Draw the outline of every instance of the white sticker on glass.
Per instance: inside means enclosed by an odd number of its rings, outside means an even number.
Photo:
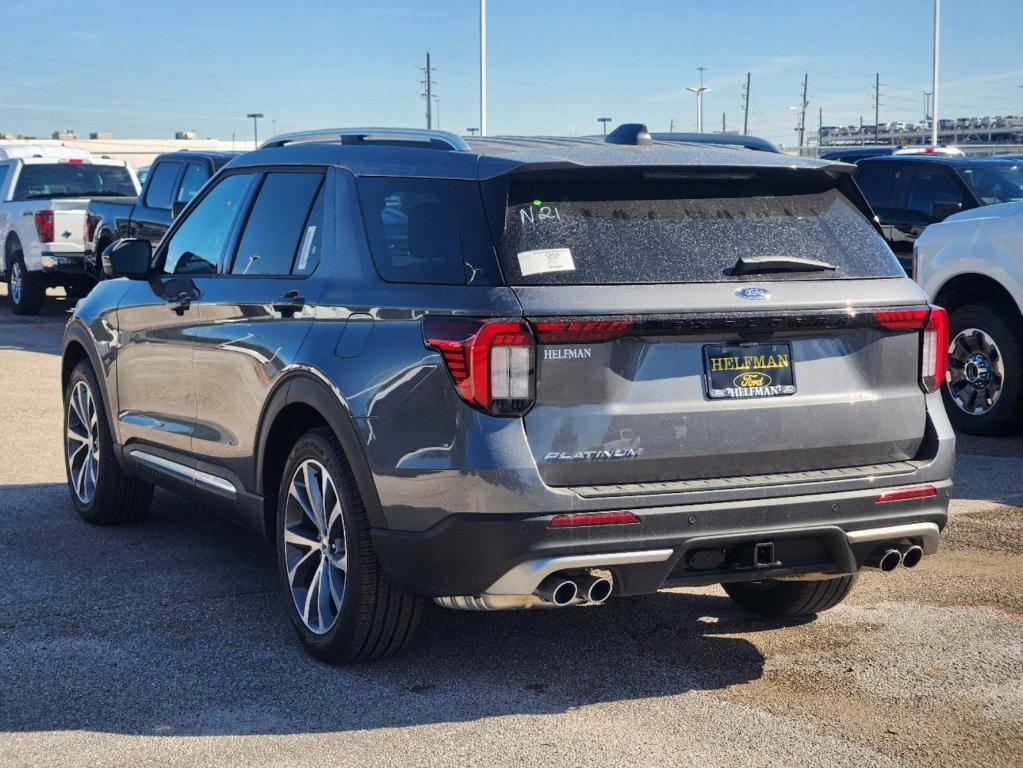
[[[301,246],[297,267],[298,272],[304,270],[307,264],[316,230],[316,225],[310,225],[306,230]]]
[[[570,248],[554,248],[521,252],[517,254],[522,277],[538,274],[567,271],[574,271],[575,267]]]

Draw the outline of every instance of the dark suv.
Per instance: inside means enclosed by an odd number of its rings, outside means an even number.
[[[891,571],[935,552],[947,512],[954,441],[937,388],[944,375],[948,319],[903,272],[875,228],[847,167],[740,149],[679,144],[613,145],[590,139],[464,139],[438,132],[362,129],[284,135],[226,165],[178,217],[154,253],[147,239],[120,240],[103,257],[113,276],[80,302],[66,332],[62,367],[68,480],[74,504],[85,519],[99,524],[133,520],[147,510],[155,484],[201,498],[274,541],[288,610],[303,642],[321,658],[349,661],[388,656],[409,641],[426,597],[451,608],[483,610],[588,604],[672,586],[719,584],[743,607],[772,617],[814,614],[842,601],[862,566]]]

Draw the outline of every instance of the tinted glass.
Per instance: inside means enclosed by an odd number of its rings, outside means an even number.
[[[170,209],[174,194],[174,190],[181,167],[180,163],[163,162],[158,164],[150,171],[151,177],[147,186],[145,204],[150,207],[161,209]]]
[[[216,272],[244,203],[254,176],[250,174],[239,174],[225,177],[211,190],[187,216],[167,243],[164,274],[208,274]]]
[[[190,163],[186,165],[178,193],[176,197],[176,202],[189,202],[196,196],[210,176],[209,172],[204,164]]]
[[[292,272],[296,274],[309,274],[314,271],[320,260],[323,239],[324,195],[324,189],[322,185],[305,225],[300,241],[295,263]]]
[[[122,166],[95,165],[87,163],[77,164],[60,163],[56,164],[27,164],[22,167],[12,200],[78,197],[112,197],[137,195],[137,189],[127,169]]]
[[[873,226],[825,174],[807,173],[796,176],[792,171],[723,173],[610,171],[560,171],[516,174],[510,184],[500,254],[505,278],[514,285],[567,284],[624,284],[748,280],[864,278],[902,275],[902,269]],[[797,257],[835,265],[834,271],[761,271],[749,276],[735,273],[739,258]]]
[[[941,168],[921,169],[912,182],[906,205],[907,208],[929,216],[935,203],[962,203],[962,194],[947,172]]]
[[[6,181],[10,171],[10,165],[0,165],[0,189],[1,191]]]
[[[959,172],[983,204],[987,205],[1019,201],[1023,200],[1023,167],[1019,165],[991,165],[983,166],[959,168]]]
[[[305,225],[323,177],[318,173],[271,173],[266,175],[244,229],[231,269],[231,274],[262,275],[289,275],[299,244],[300,238],[304,238]]]
[[[382,279],[392,282],[450,284],[493,284],[496,280],[494,251],[481,202],[479,187],[475,182],[447,180],[363,177],[358,182],[362,212],[375,265]]]
[[[868,202],[873,209],[890,208],[895,207],[894,196],[897,185],[904,175],[904,170],[895,165],[869,164],[858,165],[854,174],[854,178]]]

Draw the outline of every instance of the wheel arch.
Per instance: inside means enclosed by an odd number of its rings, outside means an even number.
[[[73,320],[65,333],[61,365],[61,389],[62,399],[66,395],[68,382],[75,367],[82,361],[89,361],[100,387],[103,404],[111,434],[116,444],[118,441],[115,415],[116,409],[109,392],[106,373],[88,331]]]
[[[1023,322],[1023,316],[1019,303],[1005,287],[995,279],[981,273],[962,273],[949,278],[935,294],[935,303],[951,312],[961,307],[971,304],[996,304],[1008,311],[1012,320],[1018,324]]]
[[[322,426],[330,428],[342,446],[344,458],[351,468],[371,526],[384,528],[384,520],[373,476],[368,464],[354,419],[342,399],[313,373],[301,371],[289,375],[276,386],[269,398],[260,421],[254,457],[254,479],[257,493],[263,498],[264,532],[269,540],[274,536],[278,486],[291,448],[300,436],[310,430]]]

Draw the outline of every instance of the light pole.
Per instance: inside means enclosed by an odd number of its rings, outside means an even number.
[[[480,130],[478,127],[468,127],[470,128],[466,128],[466,130],[470,135],[471,137],[475,137],[476,135]]]
[[[939,36],[940,14],[940,0],[934,0],[933,44],[932,73],[932,112],[931,141],[932,146],[938,147],[939,100]]]
[[[484,137],[487,133],[487,73],[486,50],[486,0],[480,0],[480,127],[480,135]]]
[[[436,109],[436,126],[439,131],[441,128],[441,115],[440,106],[441,100],[438,96],[433,96],[434,102]]]
[[[606,128],[608,123],[613,119],[609,117],[600,117],[596,120],[602,124],[603,132],[606,137],[607,132]]]
[[[711,89],[703,86],[703,73],[705,68],[701,66],[697,68],[700,74],[700,83],[699,87],[687,87],[687,90],[696,94],[697,100],[697,132],[702,134],[703,130],[702,103],[703,94]]]
[[[249,113],[245,116],[253,120],[254,134],[254,146],[258,147],[258,119],[262,118],[264,117],[263,113]]]
[[[276,127],[276,119],[272,119],[272,135],[276,136],[277,132]]]

